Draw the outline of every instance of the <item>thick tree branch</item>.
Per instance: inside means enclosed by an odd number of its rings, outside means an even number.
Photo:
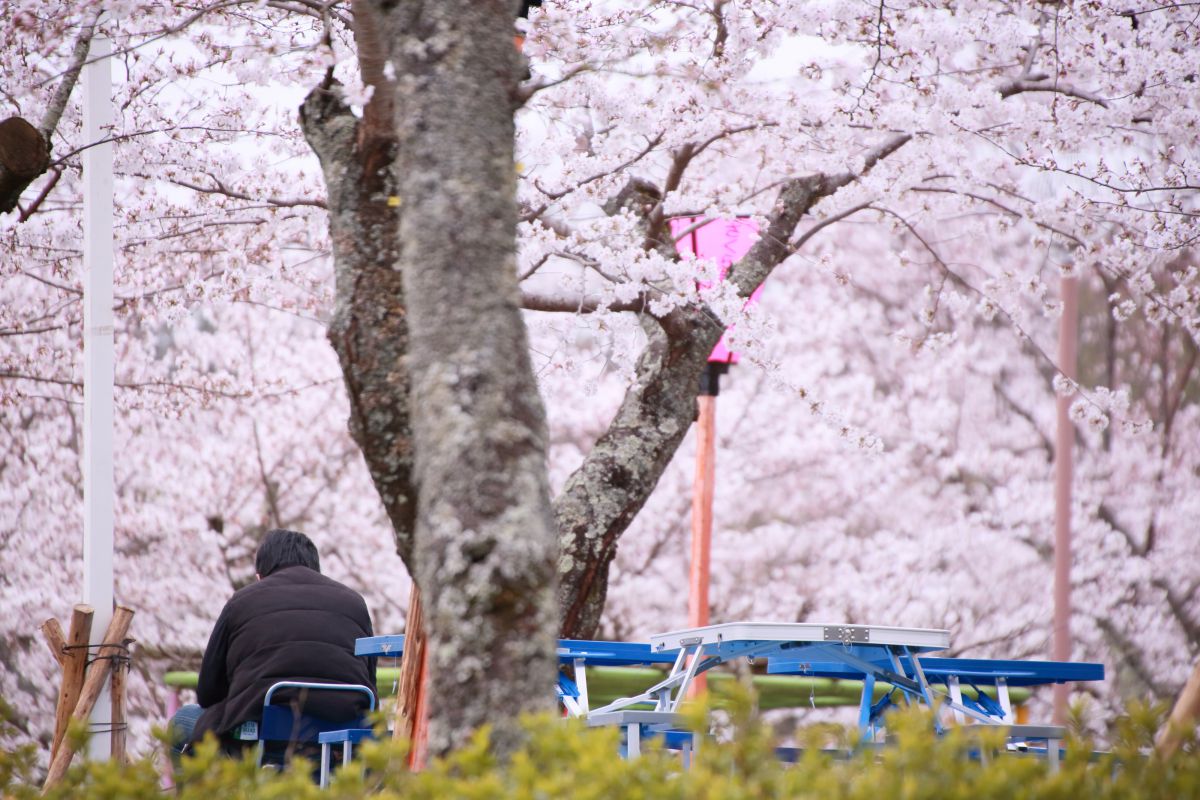
[[[11,117],[0,122],[0,213],[5,213],[17,208],[20,197],[29,184],[46,170],[49,164],[49,150],[47,141],[36,128],[20,117]]]
[[[616,553],[617,541],[648,498],[694,420],[697,385],[711,351],[723,333],[723,327],[707,307],[676,308],[658,321],[644,315],[642,325],[650,340],[636,363],[636,379],[610,424],[581,465],[568,479],[554,504],[560,539],[560,595],[563,615],[561,633],[565,637],[588,638],[596,634],[605,599],[609,567]],[[819,202],[859,177],[912,138],[906,134],[895,136],[866,154],[860,173],[816,174],[789,181],[782,190],[758,242],[731,270],[727,280],[734,281],[740,294],[748,297],[774,269],[794,252],[791,237],[799,220]],[[630,208],[647,219],[646,247],[661,246],[652,227],[661,210],[661,192],[644,182],[632,181],[606,209]],[[677,151],[671,174],[677,182],[691,157],[687,150]]]
[[[99,5],[89,16],[88,20],[82,27],[74,45],[70,64],[63,74],[51,100],[46,109],[38,129],[49,144],[57,128],[89,52],[91,41],[94,35],[96,26],[103,11]]]
[[[358,132],[363,141],[374,139],[390,140],[394,139],[393,120],[394,115],[393,76],[389,79],[387,67],[390,57],[390,33],[387,12],[377,0],[353,0],[353,27],[362,82],[373,89],[371,100],[363,110],[363,120]]]
[[[879,162],[898,150],[912,138],[912,134],[896,134],[865,153],[861,170],[856,173],[848,171],[831,175],[819,173],[791,180],[781,189],[775,212],[770,216],[766,230],[761,233],[759,240],[746,256],[731,268],[728,279],[734,281],[741,297],[749,297],[766,278],[775,267],[791,254],[793,248],[789,243],[796,224],[816,203],[866,174]]]
[[[339,84],[329,79],[307,96],[300,115],[303,133],[321,161],[326,183],[336,282],[335,308],[328,335],[341,363],[350,405],[349,430],[364,456],[394,530],[397,552],[412,571],[415,492],[412,483],[413,460],[408,401],[410,389],[405,359],[408,337],[402,277],[395,267],[399,251],[398,227],[401,207],[388,199],[396,196],[392,167],[395,149],[394,136],[361,137],[359,123],[341,96]],[[368,107],[391,93],[378,91]]]
[[[1109,108],[1109,104],[1104,98],[1069,84],[1058,82],[1048,78],[1035,80],[1021,78],[1013,80],[999,87],[999,92],[1002,98],[1007,98],[1024,93],[1054,93],[1086,101],[1105,108]]]
[[[674,250],[670,237],[663,235],[665,224],[665,200],[681,183],[685,172],[692,160],[699,152],[699,147],[690,143],[686,143],[672,153],[673,158],[657,202],[646,216],[646,240],[643,245],[646,250],[667,249],[673,256]]]
[[[578,295],[566,294],[556,294],[545,291],[522,290],[521,308],[533,311],[572,313],[594,313],[601,310],[629,312],[644,312],[649,301],[647,297],[641,296],[628,300],[605,300],[592,294],[582,293]]]
[[[636,364],[636,379],[606,431],[594,445],[582,465],[571,475],[554,504],[560,539],[560,575],[563,636],[587,638],[594,635],[604,603],[609,567],[616,551],[616,542],[645,502],[693,422],[697,381],[712,348],[721,335],[721,327],[700,309],[675,309],[660,327],[656,321],[643,316],[643,327],[650,338]]]
[[[51,141],[87,57],[96,25],[102,10],[98,8],[89,14],[88,21],[82,28],[74,46],[70,64],[63,74],[37,129],[20,117],[11,117],[0,124],[0,213],[6,213],[15,209],[24,190],[50,167]],[[19,221],[25,222],[57,182],[59,175],[55,174],[45,189],[41,192],[33,205],[22,213]]]

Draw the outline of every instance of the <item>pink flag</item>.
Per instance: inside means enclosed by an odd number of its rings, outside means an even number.
[[[676,243],[679,253],[694,253],[697,257],[714,259],[719,267],[719,275],[723,279],[732,265],[747,253],[758,237],[758,226],[752,219],[737,218],[733,219],[716,219],[692,230]],[[726,336],[723,335],[708,360],[712,362],[735,364],[739,359],[737,353],[729,351],[726,345]],[[671,234],[676,237],[693,226],[703,221],[704,217],[678,217],[670,220]],[[747,301],[747,306],[756,303],[764,287],[760,285]],[[711,283],[701,282],[699,287],[707,288]]]

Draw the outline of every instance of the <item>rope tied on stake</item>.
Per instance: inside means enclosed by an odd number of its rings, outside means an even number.
[[[99,661],[110,661],[113,669],[129,666],[132,662],[131,650],[130,646],[135,640],[127,639],[120,643],[106,643],[67,645],[62,646],[62,651],[85,650],[89,652],[96,652],[86,661],[87,667]],[[113,651],[118,652],[107,652],[101,655],[100,650]]]

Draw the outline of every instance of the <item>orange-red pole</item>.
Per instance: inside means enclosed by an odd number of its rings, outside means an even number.
[[[410,740],[410,748],[407,761],[409,769],[418,770],[424,766],[428,735],[428,705],[426,700],[428,677],[428,654],[424,621],[424,613],[420,590],[414,581],[411,590],[405,633],[405,644],[401,667],[393,733],[394,738]]]
[[[715,468],[715,422],[718,366],[709,364],[702,392],[697,398],[698,412],[696,424],[697,437],[696,464],[691,521],[692,536],[689,574],[688,627],[703,627],[710,623],[709,589],[711,568],[711,546]],[[689,696],[694,697],[706,690],[705,675],[698,675],[689,687]]]
[[[689,593],[689,627],[698,627],[708,625],[710,620],[709,607],[709,591],[711,556],[712,510],[715,474],[715,414],[716,398],[712,396],[699,396],[698,402],[696,470],[692,508],[692,530]]]
[[[1053,659],[1061,661],[1071,660],[1070,620],[1071,508],[1073,461],[1074,426],[1068,416],[1074,393],[1068,396],[1058,395],[1055,453],[1055,504]],[[1063,300],[1058,353],[1058,367],[1067,378],[1076,379],[1078,311],[1078,279],[1072,276],[1061,278],[1061,292]],[[1070,684],[1055,684],[1053,692],[1053,722],[1058,725],[1066,724]]]
[[[418,684],[419,688],[416,703],[414,729],[409,760],[410,769],[414,771],[420,771],[426,766],[428,747],[429,718],[428,707],[428,664],[429,658],[428,647],[423,639]]]

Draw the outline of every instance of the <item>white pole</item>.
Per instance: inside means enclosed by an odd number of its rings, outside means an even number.
[[[1060,661],[1070,660],[1072,653],[1070,630],[1071,608],[1071,531],[1074,425],[1068,414],[1074,393],[1069,396],[1057,395],[1057,416],[1055,450],[1055,492],[1054,603],[1052,657]],[[1060,323],[1058,365],[1064,376],[1073,380],[1077,378],[1078,308],[1079,280],[1075,275],[1061,279],[1063,307]],[[1069,708],[1070,684],[1058,683],[1053,688],[1053,721],[1055,725],[1066,725]]]
[[[113,308],[113,150],[111,142],[88,147],[83,153],[84,313],[84,428],[82,469],[84,486],[83,601],[95,609],[91,643],[99,643],[113,615],[113,578],[114,480],[113,473],[114,377]],[[82,70],[84,144],[89,144],[111,137],[113,114],[110,41],[97,31],[91,43],[89,63]],[[90,717],[95,732],[88,749],[93,759],[107,759],[111,752],[111,704],[107,684]]]

